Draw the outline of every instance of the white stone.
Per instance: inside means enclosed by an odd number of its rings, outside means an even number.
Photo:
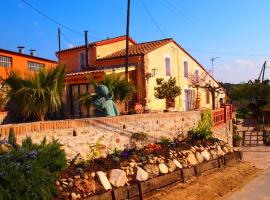
[[[199,152],[195,152],[197,153],[195,154],[197,159],[199,163],[201,163],[205,160],[204,159],[200,153]]]
[[[197,164],[197,161],[195,155],[192,153],[188,155],[187,160],[189,164],[189,165],[193,166]]]
[[[137,167],[137,169],[136,180],[140,181],[144,181],[148,180],[149,176],[149,175],[146,171],[139,167]]]
[[[220,157],[225,155],[225,153],[221,148],[219,145],[217,148],[217,155]]]
[[[100,171],[96,172],[96,174],[98,177],[101,183],[105,190],[109,190],[113,188],[112,187],[109,181],[104,172]]]
[[[158,165],[159,169],[162,174],[167,174],[169,170],[167,166],[166,165],[162,163],[163,164],[160,164]]]
[[[229,151],[228,148],[224,146],[222,149],[225,153],[226,155]]]
[[[120,169],[112,169],[110,172],[109,176],[109,180],[112,185],[116,187],[121,187],[125,185],[128,181],[125,171],[124,171]]]
[[[180,168],[181,170],[182,166],[178,160],[174,159],[173,162],[175,163],[176,167]]]
[[[209,161],[211,157],[210,153],[206,150],[205,150],[201,152],[201,156],[205,159],[203,160]]]
[[[217,159],[218,157],[217,152],[213,150],[210,150],[210,153],[213,159]]]

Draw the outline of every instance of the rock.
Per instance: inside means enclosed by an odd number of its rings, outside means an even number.
[[[195,154],[197,159],[199,163],[201,163],[205,160],[204,159],[200,153],[199,152],[195,152],[197,153]]]
[[[162,158],[157,158],[157,162],[160,164],[163,164],[164,163],[164,159]]]
[[[176,170],[176,166],[174,162],[171,160],[167,163],[167,164],[169,172],[172,172]]]
[[[217,148],[217,156],[220,157],[224,156],[225,154],[225,153],[221,148],[219,145]]]
[[[92,172],[91,175],[92,178],[96,177],[95,176],[95,172]]]
[[[160,164],[158,165],[160,172],[160,173],[165,174],[167,174],[169,170],[167,166],[164,164]]]
[[[203,160],[209,161],[211,157],[210,153],[206,150],[205,150],[201,152],[201,156],[205,159]]]
[[[217,159],[218,157],[217,153],[213,150],[210,150],[210,153],[213,159]]]
[[[84,175],[82,176],[84,179],[88,179],[90,177],[86,174],[82,174]]]
[[[226,155],[229,151],[228,149],[225,145],[223,148],[222,146],[222,149]]]
[[[196,165],[197,163],[197,161],[195,155],[192,153],[188,155],[187,160],[189,165],[192,166]]]
[[[146,164],[144,167],[145,171],[148,172],[151,177],[155,177],[159,175],[159,167],[157,165],[153,164]]]
[[[104,172],[100,171],[96,172],[96,174],[98,177],[101,183],[105,190],[109,190],[112,189],[111,185],[109,181]]]
[[[129,166],[133,168],[134,167],[137,165],[135,162],[131,162],[130,161]]]
[[[124,171],[120,169],[112,169],[110,172],[109,176],[109,180],[112,185],[116,187],[121,187],[125,185],[128,181],[125,171]]]
[[[137,171],[136,178],[137,181],[146,181],[149,177],[149,175],[146,171],[139,167],[137,167]]]
[[[75,193],[71,193],[71,199],[73,200],[77,199],[77,194]]]
[[[85,180],[77,180],[74,182],[74,186],[76,190],[76,191],[84,193],[95,193],[96,187],[95,181],[92,179],[88,179],[90,180],[83,179]]]
[[[74,179],[80,179],[80,175],[76,175],[75,174]]]
[[[60,182],[58,181],[57,180],[55,184],[58,186],[60,186]]]
[[[176,167],[181,169],[182,167],[182,166],[178,160],[174,159],[173,161],[176,166]]]
[[[69,177],[67,180],[70,182],[73,182],[73,179]]]
[[[196,151],[195,147],[192,146],[190,150],[192,153],[195,153]]]

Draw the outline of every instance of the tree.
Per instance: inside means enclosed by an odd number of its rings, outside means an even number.
[[[157,78],[156,81],[157,86],[155,87],[154,88],[155,92],[154,96],[159,99],[165,99],[166,101],[166,109],[168,109],[168,105],[173,103],[175,98],[181,94],[181,89],[180,87],[176,85],[176,79],[172,77],[169,77],[171,78],[167,81],[166,81],[162,78]]]
[[[47,69],[44,68],[33,74],[27,74],[23,76],[12,71],[10,75],[6,82],[6,83],[9,88],[9,90],[7,94],[11,103],[14,107],[13,109],[21,114],[21,116],[25,119],[33,117],[44,122],[46,114],[50,111],[56,112],[60,110],[61,104],[61,94],[64,88],[65,68],[64,66],[58,66],[58,67]]]
[[[199,76],[199,75],[195,73],[193,74],[189,74],[188,79],[191,86],[197,89],[197,98],[198,96],[198,89],[201,88],[202,88],[210,92],[212,101],[212,108],[213,110],[216,109],[215,98],[216,100],[216,93],[220,93],[224,92],[224,88],[219,84],[215,85],[208,81],[209,79],[208,74],[206,73],[204,73]]]

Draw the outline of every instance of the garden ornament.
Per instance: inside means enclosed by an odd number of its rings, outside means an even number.
[[[120,115],[120,114],[115,104],[112,99],[112,95],[109,92],[108,88],[104,85],[97,85],[95,89],[95,94],[93,98],[94,114],[95,116],[100,117],[112,116],[116,116]]]

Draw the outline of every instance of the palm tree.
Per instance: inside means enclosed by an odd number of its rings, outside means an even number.
[[[61,94],[64,88],[65,68],[64,66],[57,66],[59,67],[48,69],[44,68],[34,74],[30,74],[23,76],[13,72],[11,73],[9,78],[6,81],[6,83],[10,88],[8,92],[8,96],[12,104],[18,113],[18,110],[24,118],[34,117],[39,120],[44,121],[46,114],[50,111],[56,112],[60,110],[61,104]]]

